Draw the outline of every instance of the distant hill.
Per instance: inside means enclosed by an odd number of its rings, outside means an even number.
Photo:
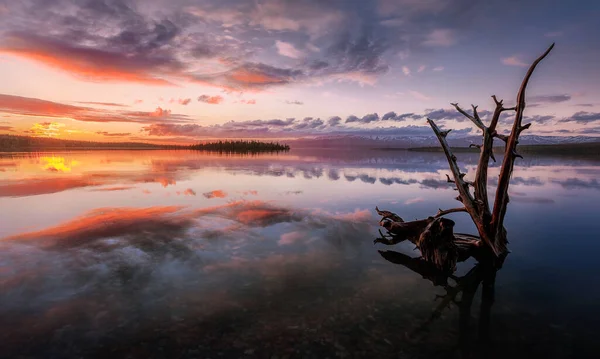
[[[147,150],[160,149],[193,150],[215,152],[240,153],[251,153],[270,152],[289,151],[289,145],[272,142],[250,141],[244,141],[240,140],[234,141],[215,141],[190,145],[165,145],[137,142],[100,142],[68,140],[52,138],[9,135],[0,134],[0,151],[9,152],[16,152],[64,150],[108,150],[125,149],[134,150],[138,149]]]
[[[103,142],[83,141],[69,140],[41,137],[21,136],[0,134],[0,151],[18,151],[51,150],[86,149],[161,149],[177,146],[167,146],[147,143],[133,142]]]
[[[322,136],[314,138],[305,138],[288,141],[294,149],[303,148],[364,148],[387,149],[404,149],[426,147],[437,147],[439,144],[437,138],[433,135],[410,135],[378,136],[344,135]],[[546,145],[567,144],[590,143],[600,143],[600,137],[576,136],[550,136],[522,135],[519,140],[522,145]],[[447,140],[452,147],[468,147],[471,143],[479,144],[481,141],[481,136],[452,136],[452,134],[447,137]]]
[[[546,155],[572,157],[572,156],[581,157],[600,158],[600,142],[592,142],[588,143],[566,143],[556,144],[534,145],[518,145],[518,152],[522,154],[527,154]],[[427,152],[444,152],[440,146],[432,146],[430,147],[420,147],[407,149],[410,151]],[[452,147],[452,152],[479,152],[479,149],[466,147]],[[495,154],[501,154],[504,150],[504,146],[500,146],[494,148]]]

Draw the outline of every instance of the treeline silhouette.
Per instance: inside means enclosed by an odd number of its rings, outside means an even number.
[[[290,151],[290,146],[286,144],[281,144],[278,142],[274,142],[246,141],[241,140],[233,141],[221,141],[197,144],[189,147],[190,149],[214,152],[239,153],[277,152],[286,151]]]
[[[96,149],[160,149],[165,148],[165,146],[147,143],[133,142],[98,142],[90,141],[68,140],[43,137],[37,137],[0,134],[0,151],[22,151],[41,150]]]
[[[272,142],[248,141],[221,141],[191,145],[165,145],[137,142],[102,142],[70,140],[42,137],[20,136],[16,135],[0,134],[0,151],[9,152],[20,152],[54,150],[106,150],[129,149],[158,149],[181,150],[194,150],[229,153],[249,153],[272,152],[289,151],[290,146]]]

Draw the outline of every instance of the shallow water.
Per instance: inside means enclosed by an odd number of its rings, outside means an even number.
[[[309,150],[273,155],[248,156],[207,154],[181,151],[99,151],[0,155],[0,357],[61,357],[268,357],[452,357],[459,354],[459,337],[477,341],[480,300],[476,293],[468,330],[459,328],[459,309],[453,303],[436,318],[429,320],[445,291],[407,267],[387,261],[377,250],[391,250],[417,258],[418,254],[408,243],[390,247],[372,244],[378,233],[375,206],[394,211],[408,220],[434,215],[438,208],[456,208],[455,193],[446,181],[447,163],[440,153]],[[511,252],[497,278],[495,301],[491,310],[491,344],[486,345],[490,357],[545,355],[551,358],[592,357],[600,348],[596,338],[600,328],[599,250],[600,162],[542,157],[518,160],[511,184],[511,200],[506,220]],[[468,217],[460,213],[449,216],[457,222],[455,231],[476,233]],[[468,179],[474,175],[476,155],[458,154]],[[472,261],[460,264],[457,275],[463,275],[475,265]],[[498,167],[493,166],[489,178],[497,179]]]

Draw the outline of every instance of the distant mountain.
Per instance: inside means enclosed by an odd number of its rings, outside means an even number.
[[[422,135],[416,136],[380,136],[342,135],[337,135],[333,136],[323,136],[312,138],[306,138],[287,141],[292,148],[341,148],[345,147],[360,148],[411,148],[439,146],[437,139],[434,135],[426,136]],[[600,137],[576,136],[552,136],[524,135],[519,138],[520,144],[527,145],[543,145],[566,144],[587,143],[600,142]],[[481,144],[481,136],[468,136],[458,137],[448,136],[447,139],[451,147],[468,147],[471,143]]]

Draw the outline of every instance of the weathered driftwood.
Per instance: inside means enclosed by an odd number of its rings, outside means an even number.
[[[515,107],[505,108],[502,101],[492,96],[496,107],[489,125],[485,125],[477,111],[477,106],[472,105],[472,115],[464,110],[456,103],[451,104],[482,131],[482,145],[474,145],[481,150],[474,181],[470,181],[465,178],[466,174],[461,172],[457,160],[445,138],[451,130],[441,130],[432,119],[427,119],[441,146],[447,159],[452,176],[446,175],[449,182],[454,183],[459,194],[456,198],[464,206],[447,210],[441,210],[434,216],[426,219],[406,222],[398,215],[389,211],[376,210],[382,217],[380,223],[389,233],[374,241],[378,243],[393,244],[408,240],[416,245],[421,251],[424,259],[436,265],[438,269],[447,270],[453,268],[457,260],[474,255],[479,261],[484,257],[499,267],[507,254],[507,233],[503,223],[509,201],[508,192],[509,183],[516,157],[521,157],[516,150],[520,133],[528,128],[530,124],[523,125],[522,120],[525,107],[525,94],[527,85],[532,74],[539,62],[544,59],[553,48],[553,43],[542,55],[535,60],[526,73],[518,92]],[[493,206],[490,210],[487,189],[489,160],[496,161],[493,151],[493,145],[495,137],[505,142],[505,149]],[[445,215],[457,212],[468,212],[478,231],[479,237],[453,234],[453,221],[440,219]],[[497,127],[501,114],[505,111],[515,111],[515,118],[509,136],[498,133]]]

